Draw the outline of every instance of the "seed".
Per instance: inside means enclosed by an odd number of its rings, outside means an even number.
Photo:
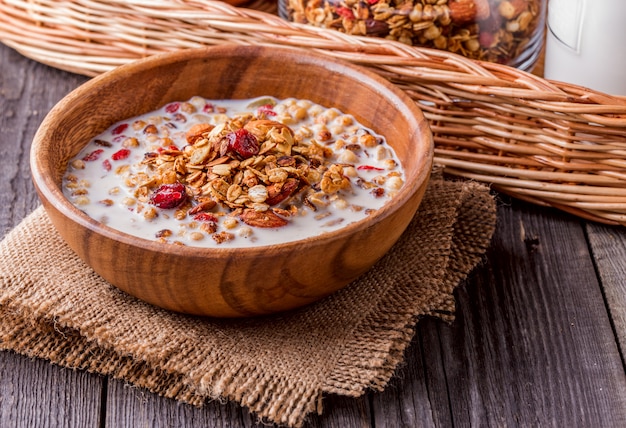
[[[441,29],[434,25],[430,25],[423,33],[424,37],[428,40],[434,40],[438,38],[441,34]]]
[[[388,149],[386,147],[382,146],[378,146],[373,150],[373,155],[374,159],[381,161],[390,157],[390,153]]]
[[[195,241],[199,241],[203,239],[204,239],[205,235],[203,233],[199,232],[193,232],[189,235],[190,239],[191,239]]]
[[[339,156],[338,161],[342,163],[346,163],[351,164],[357,163],[359,161],[359,157],[352,151],[350,150],[346,150]]]
[[[240,237],[247,238],[253,235],[253,231],[252,228],[247,226],[244,226],[239,228],[237,233]]]
[[[383,162],[384,168],[388,170],[392,170],[396,168],[398,164],[397,163],[394,159],[385,159]]]
[[[240,223],[234,218],[228,218],[224,220],[222,224],[227,229],[233,229]]]
[[[477,38],[473,38],[469,40],[467,40],[464,44],[464,45],[467,50],[471,52],[475,52],[479,50],[480,48],[480,43],[478,39]]]
[[[158,217],[159,214],[157,212],[153,207],[147,207],[143,212],[143,217],[147,220],[151,220]]]
[[[333,202],[333,206],[338,209],[346,209],[349,205],[347,201],[343,199],[338,199]]]
[[[122,204],[126,206],[132,206],[136,203],[136,199],[130,197],[126,197],[122,199]]]
[[[403,186],[404,182],[401,177],[395,177],[395,176],[387,179],[386,184],[386,188],[391,191],[395,191],[400,189]]]
[[[87,205],[90,203],[90,199],[86,196],[84,195],[80,195],[82,196],[78,196],[74,201],[75,204],[81,206]]]
[[[377,140],[373,135],[369,134],[363,134],[359,139],[359,143],[363,145],[363,146],[367,148],[371,148],[375,147],[379,145]]]
[[[122,142],[123,147],[138,147],[139,145],[139,144],[138,140],[134,137],[131,137],[126,139]]]

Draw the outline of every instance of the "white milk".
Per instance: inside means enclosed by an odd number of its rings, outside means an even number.
[[[202,247],[239,247],[269,245],[306,238],[337,229],[366,217],[369,210],[379,209],[398,189],[398,182],[403,183],[404,177],[401,166],[394,153],[381,136],[384,144],[363,151],[354,165],[359,177],[351,177],[352,191],[342,191],[340,201],[314,212],[303,207],[297,215],[288,218],[289,225],[274,229],[250,227],[241,222],[231,229],[219,228],[235,235],[233,240],[218,244],[208,235],[199,240],[191,238],[198,229],[196,224],[189,218],[178,220],[174,218],[174,209],[157,209],[157,218],[147,219],[137,210],[138,203],[128,205],[125,201],[133,198],[134,188],[124,184],[124,175],[114,173],[123,165],[134,171],[148,171],[142,161],[146,152],[152,151],[154,144],[146,141],[146,136],[142,130],[134,130],[132,124],[138,120],[158,122],[161,129],[168,128],[169,136],[179,149],[186,145],[185,133],[193,124],[209,120],[215,123],[240,113],[251,111],[249,105],[256,100],[206,100],[195,97],[188,101],[198,107],[197,112],[184,114],[186,121],[176,120],[166,111],[167,105],[157,111],[119,122],[94,139],[73,159],[80,160],[96,150],[101,151],[95,160],[82,162],[84,168],[69,167],[64,184],[64,194],[89,216],[115,229],[146,239],[155,240],[160,231],[167,229],[173,232],[167,241]],[[369,189],[364,189],[354,184],[358,178],[371,182],[376,176],[383,176],[392,172],[401,177],[394,177],[395,187],[388,181],[380,185],[385,191],[384,197],[374,197]],[[140,146],[130,148],[130,156],[121,160],[114,160],[111,156],[122,148],[122,141],[133,136],[140,142]],[[337,125],[335,129],[342,129],[341,136],[370,132],[350,116],[353,123],[345,126]],[[295,132],[303,126],[315,128],[314,117],[310,117],[301,122],[287,125]],[[206,113],[202,111],[204,105],[214,105],[223,108],[219,113]],[[329,110],[313,104],[307,111],[317,113]],[[335,150],[334,162],[338,162],[345,149]],[[386,156],[375,156],[380,149],[387,150]],[[278,104],[274,107],[277,112],[281,110],[280,102],[275,100]],[[120,133],[119,124],[129,125]],[[391,169],[389,160],[398,165]],[[374,169],[358,169],[359,165]],[[330,130],[334,126],[332,122],[327,125]],[[337,114],[338,119],[348,115]],[[111,189],[120,190],[112,194]],[[66,179],[73,175],[71,182]],[[107,206],[101,201],[108,201]]]

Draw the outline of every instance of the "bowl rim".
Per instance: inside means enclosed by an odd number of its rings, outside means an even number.
[[[433,136],[428,126],[423,131],[423,123],[428,125],[421,109],[406,93],[387,80],[366,68],[326,55],[296,47],[278,47],[227,45],[221,45],[178,50],[154,55],[122,65],[93,78],[77,87],[60,100],[47,114],[35,134],[31,148],[30,163],[32,180],[41,198],[67,219],[99,235],[122,244],[157,253],[199,257],[235,255],[239,257],[257,254],[271,247],[273,251],[284,249],[295,249],[312,245],[322,246],[331,241],[346,239],[357,231],[366,229],[386,218],[398,210],[426,185],[431,173],[434,154]],[[240,55],[285,55],[303,65],[312,63],[342,75],[358,75],[361,82],[381,93],[394,104],[410,112],[417,126],[413,131],[416,141],[420,142],[418,169],[413,175],[414,179],[407,181],[395,196],[369,216],[329,232],[276,244],[252,246],[204,247],[189,245],[168,245],[126,233],[97,221],[78,208],[65,197],[60,186],[48,175],[43,173],[50,170],[40,163],[36,153],[45,141],[51,130],[52,119],[63,112],[65,107],[108,80],[123,79],[124,75],[144,72],[156,65],[170,65],[182,60],[207,58],[212,55]]]

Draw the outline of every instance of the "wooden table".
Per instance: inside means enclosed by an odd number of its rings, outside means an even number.
[[[538,207],[500,196],[497,230],[484,262],[457,291],[457,319],[451,326],[433,318],[420,321],[405,363],[383,393],[371,393],[359,399],[325,397],[325,414],[311,418],[308,427],[387,427],[518,426],[611,427],[626,426],[626,382],[624,356],[626,341],[626,228],[593,224],[551,209]],[[152,394],[109,378],[59,367],[10,352],[0,352],[0,427],[241,427],[258,426],[255,417],[237,405],[212,402],[200,410]],[[29,174],[29,147],[36,129],[50,108],[67,93],[88,79],[36,63],[0,44],[0,165],[3,181],[0,191],[0,237],[5,235],[39,204]]]

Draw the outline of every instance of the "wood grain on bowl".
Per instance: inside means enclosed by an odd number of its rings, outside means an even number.
[[[167,309],[193,314],[226,317],[250,316],[292,309],[315,301],[345,286],[369,269],[398,239],[417,210],[428,181],[433,155],[432,137],[427,123],[418,107],[407,95],[381,78],[358,67],[299,49],[240,46],[222,46],[202,49],[185,50],[156,56],[121,67],[91,80],[68,95],[51,110],[36,134],[31,153],[31,167],[34,183],[49,215],[62,237],[79,256],[107,281],[138,298]],[[169,245],[133,237],[106,226],[87,216],[69,202],[62,194],[61,180],[69,159],[80,151],[88,141],[116,122],[154,110],[169,102],[189,99],[196,95],[211,99],[244,99],[267,95],[305,99],[352,114],[363,124],[384,135],[400,159],[405,172],[405,185],[393,199],[365,220],[350,224],[338,231],[294,242],[262,247],[209,249]]]

